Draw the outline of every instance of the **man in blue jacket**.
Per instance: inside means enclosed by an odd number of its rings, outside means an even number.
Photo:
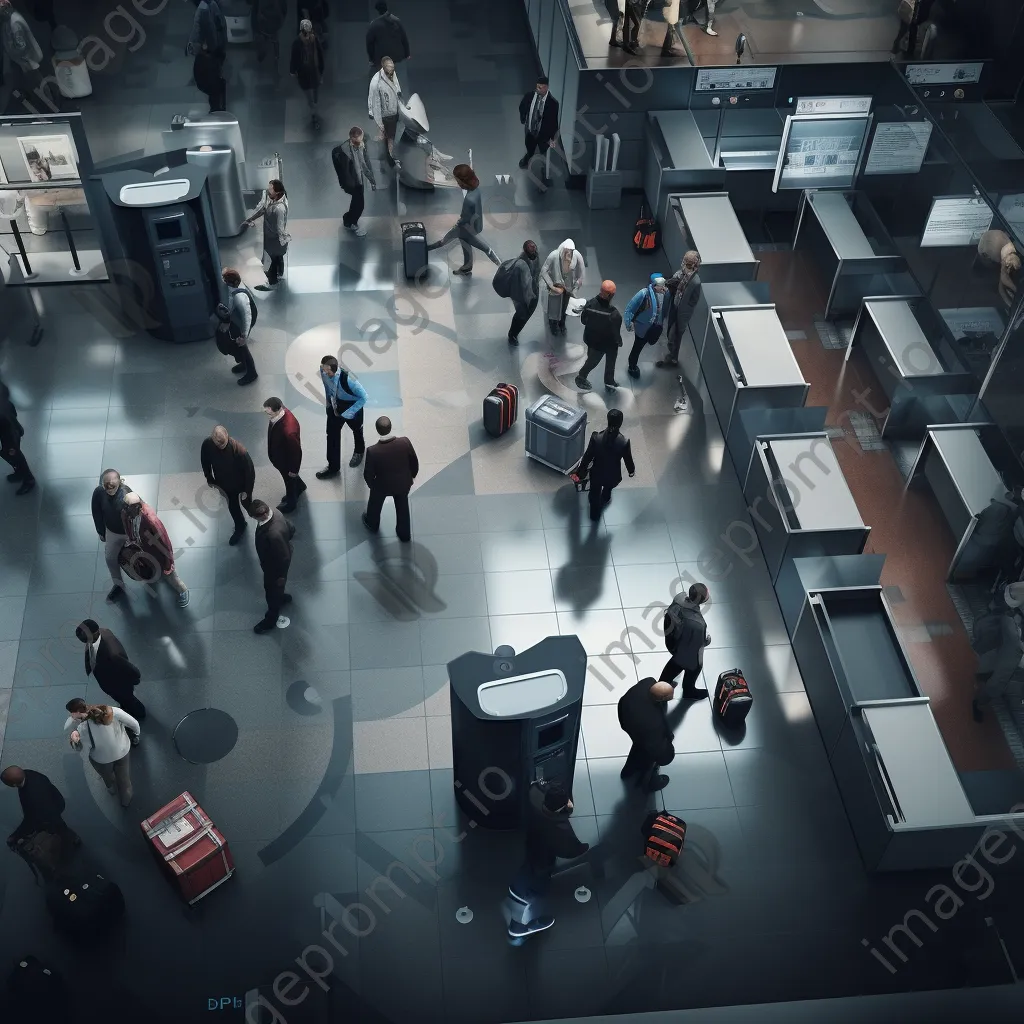
[[[365,450],[363,426],[363,409],[367,400],[367,393],[354,375],[340,366],[338,360],[333,356],[327,355],[321,361],[320,374],[325,389],[327,409],[327,467],[315,474],[318,479],[328,479],[338,475],[340,471],[342,427],[347,424],[353,432],[355,448],[349,466],[355,468],[361,463]]]
[[[628,357],[628,375],[636,379],[640,376],[638,364],[639,358],[645,346],[655,344],[661,335],[666,311],[666,302],[667,282],[660,272],[651,275],[648,286],[638,291],[626,306],[623,319],[627,332],[635,333],[636,339]]]

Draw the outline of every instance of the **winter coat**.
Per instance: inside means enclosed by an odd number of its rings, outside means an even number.
[[[324,60],[322,47],[318,38],[314,34],[307,43],[300,37],[293,40],[290,62],[290,73],[296,76],[300,87],[304,90],[310,90],[318,87],[322,80],[324,69]]]
[[[656,680],[648,677],[631,686],[618,701],[618,718],[621,728],[652,763],[663,765],[670,763],[675,757],[673,735],[667,720],[667,707],[665,702],[654,701],[649,692]]]
[[[245,447],[235,439],[229,438],[227,445],[222,449],[217,447],[212,438],[208,438],[203,441],[201,448],[201,465],[207,481],[211,486],[215,485],[230,493],[238,493],[252,496],[254,488],[255,472],[252,460]]]
[[[589,299],[581,312],[581,321],[584,326],[584,342],[588,347],[603,352],[612,352],[622,345],[621,336],[622,316],[610,301],[599,296]]]
[[[551,252],[545,260],[541,272],[541,279],[549,290],[554,290],[555,285],[562,285],[570,296],[577,297],[582,288],[584,276],[584,267],[582,255],[576,251],[572,239],[567,239],[555,250]],[[573,254],[568,273],[563,273],[561,261],[561,256],[564,250],[572,250]]]
[[[654,279],[662,277],[660,273],[651,274],[652,283],[634,295],[625,308],[624,321],[627,327],[632,324],[637,337],[643,338],[653,324],[663,324],[670,299],[668,292],[663,292],[659,295],[655,290],[653,284]]]
[[[510,296],[517,310],[524,312],[538,299],[540,271],[541,266],[539,256],[530,259],[524,253],[520,253],[514,265],[510,283]]]
[[[410,49],[407,35],[401,21],[394,15],[389,12],[372,21],[366,34],[366,48],[369,62],[378,68],[384,57],[390,57],[396,65],[410,56]]]

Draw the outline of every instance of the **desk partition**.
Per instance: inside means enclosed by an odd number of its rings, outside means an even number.
[[[729,281],[752,281],[756,279],[759,262],[751,250],[726,192],[673,194],[668,196],[663,245],[673,271],[678,267],[685,252],[695,248],[701,255],[700,275],[702,283]]]

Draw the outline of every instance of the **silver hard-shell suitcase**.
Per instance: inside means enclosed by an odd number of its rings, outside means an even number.
[[[551,395],[546,395],[531,405],[526,412],[526,452],[528,456],[562,473],[569,474],[579,463],[585,450],[587,421],[586,410],[569,404]]]

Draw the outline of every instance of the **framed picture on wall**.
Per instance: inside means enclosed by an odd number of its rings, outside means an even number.
[[[56,135],[19,137],[18,142],[22,152],[29,178],[33,182],[46,182],[64,179],[78,179],[79,175],[73,145],[69,135]]]

